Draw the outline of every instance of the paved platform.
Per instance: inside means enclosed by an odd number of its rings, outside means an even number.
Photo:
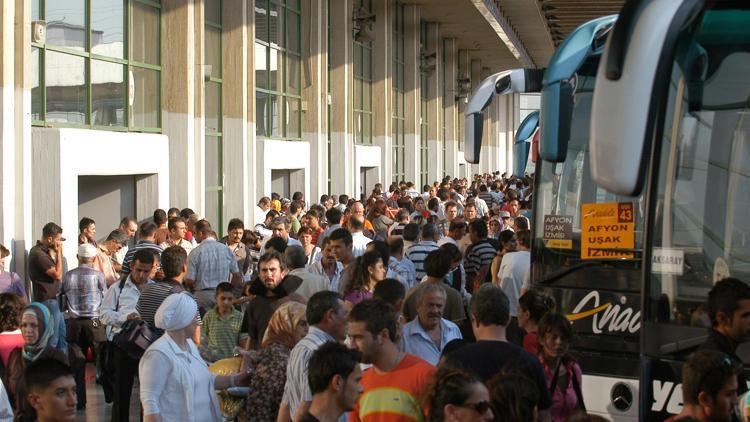
[[[92,363],[88,363],[86,368],[87,405],[86,409],[78,411],[77,421],[82,422],[107,422],[111,420],[111,414],[112,404],[105,403],[103,390],[95,381],[96,375],[95,368]],[[140,422],[140,406],[138,396],[138,381],[136,380],[131,398],[130,422]]]

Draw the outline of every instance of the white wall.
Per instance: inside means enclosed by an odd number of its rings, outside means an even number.
[[[78,176],[156,174],[158,179],[157,196],[158,207],[165,209],[169,207],[169,144],[167,136],[158,134],[125,133],[96,130],[63,128],[32,128],[33,175],[34,193],[32,201],[32,211],[36,218],[33,229],[35,237],[40,237],[42,226],[53,219],[44,222],[44,216],[58,216],[55,222],[63,228],[66,241],[63,246],[64,254],[70,268],[76,267],[76,257],[78,222]],[[57,156],[48,152],[57,151]],[[104,231],[112,229],[101,227]]]
[[[262,175],[261,185],[263,189],[260,196],[269,196],[272,191],[272,170],[277,169],[300,169],[304,170],[304,188],[303,192],[306,198],[309,203],[316,202],[317,198],[310,198],[311,168],[311,158],[310,143],[303,141],[292,141],[262,140],[258,139],[259,150],[259,155],[258,166],[255,170],[256,177]]]

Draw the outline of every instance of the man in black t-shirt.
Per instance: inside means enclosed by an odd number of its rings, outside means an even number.
[[[526,376],[536,384],[539,392],[539,400],[538,407],[540,415],[540,420],[544,420],[552,403],[542,366],[537,358],[520,347],[507,341],[505,335],[506,328],[509,320],[509,300],[501,288],[491,284],[484,284],[472,297],[469,311],[472,328],[477,342],[465,346],[447,355],[447,363],[469,370],[479,377],[485,383],[499,374],[504,374],[514,372]]]
[[[362,373],[359,363],[361,359],[361,353],[336,342],[328,342],[313,353],[310,359],[308,369],[308,381],[313,398],[308,411],[301,417],[300,422],[336,422],[343,413],[353,409],[363,389],[360,383]]]

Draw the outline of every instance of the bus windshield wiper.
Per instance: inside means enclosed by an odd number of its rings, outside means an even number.
[[[550,284],[574,272],[581,270],[581,269],[595,266],[604,265],[619,262],[635,262],[640,261],[640,259],[620,258],[612,258],[610,259],[604,259],[586,260],[574,265],[570,266],[552,274],[539,281],[539,284]],[[621,249],[617,251],[639,252],[638,250],[626,249]]]

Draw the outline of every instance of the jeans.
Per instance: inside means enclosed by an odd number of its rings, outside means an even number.
[[[59,301],[55,298],[44,301],[43,304],[46,305],[50,312],[52,319],[53,333],[49,341],[49,345],[58,349],[67,354],[66,329],[66,324],[59,306]]]

